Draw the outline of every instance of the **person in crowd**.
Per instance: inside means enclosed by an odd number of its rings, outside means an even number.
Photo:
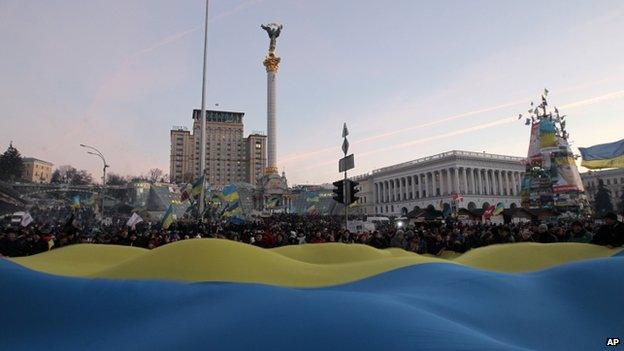
[[[540,224],[537,229],[537,231],[536,235],[534,239],[535,242],[544,243],[553,243],[558,241],[557,237],[551,233],[550,229],[549,228],[546,224]]]
[[[428,222],[396,228],[392,222],[377,223],[373,232],[352,233],[344,229],[344,218],[339,216],[305,216],[290,214],[275,214],[266,218],[253,218],[240,225],[219,220],[209,220],[199,223],[187,216],[177,221],[167,229],[162,229],[157,222],[144,221],[131,228],[124,226],[129,216],[114,217],[112,223],[104,224],[98,223],[93,212],[88,209],[73,209],[60,207],[53,209],[35,209],[31,211],[36,221],[26,227],[0,220],[0,256],[25,256],[79,243],[125,245],[153,249],[170,243],[193,238],[216,238],[242,242],[265,248],[312,243],[337,242],[347,244],[354,243],[367,245],[380,249],[395,247],[422,254],[427,253],[436,255],[446,250],[464,252],[486,245],[520,242],[581,242],[615,247],[624,245],[624,226],[613,212],[604,216],[604,224],[594,220],[570,222],[563,221],[538,224],[526,223],[493,225],[486,223],[462,223],[448,220],[444,223]]]
[[[10,257],[23,256],[25,253],[24,248],[20,242],[18,242],[16,232],[9,232],[0,238],[0,254]]]
[[[324,243],[328,241],[322,236],[322,235],[321,231],[317,231],[314,235],[312,239],[311,238],[310,243]]]
[[[610,212],[604,215],[604,220],[605,224],[601,226],[596,233],[592,241],[594,244],[610,246],[611,247],[616,247],[624,245],[624,224],[620,221],[618,221],[616,213]]]
[[[348,230],[344,230],[340,232],[340,233],[337,241],[341,243],[346,243],[344,244],[353,243],[353,238],[351,234]]]
[[[552,230],[553,234],[557,239],[558,242],[565,242],[569,241],[569,234],[564,228],[559,226],[555,226]]]
[[[407,249],[408,245],[408,243],[406,239],[405,240],[405,235],[403,230],[398,230],[394,236],[392,238],[390,242],[390,247],[400,248],[405,249]]]
[[[584,224],[580,221],[576,221],[572,223],[570,231],[568,237],[568,241],[573,242],[586,243],[590,243],[592,239],[593,235],[586,229]]]
[[[389,245],[388,238],[383,236],[381,232],[379,231],[373,231],[373,236],[369,243],[372,246],[379,249],[384,249],[388,247],[389,247]]]

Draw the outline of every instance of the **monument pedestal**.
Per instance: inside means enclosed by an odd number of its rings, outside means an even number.
[[[288,185],[284,172],[281,176],[276,173],[267,173],[261,177],[259,187],[261,191],[262,205],[261,211],[264,211],[278,213],[285,213],[287,208],[285,198],[288,193]]]

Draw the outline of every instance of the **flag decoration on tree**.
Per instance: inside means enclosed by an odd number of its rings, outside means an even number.
[[[530,209],[551,208],[562,211],[569,211],[577,213],[584,210],[586,202],[582,181],[574,160],[574,156],[568,141],[569,134],[566,129],[565,115],[561,115],[556,107],[550,110],[546,99],[547,93],[547,88],[542,96],[542,104],[529,111],[530,115],[526,122],[531,126],[531,131],[525,172],[521,184],[521,199],[522,207]]]

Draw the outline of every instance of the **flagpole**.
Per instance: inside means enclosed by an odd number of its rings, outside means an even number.
[[[206,109],[205,105],[206,101],[206,83],[207,61],[207,50],[208,30],[209,0],[206,0],[206,4],[204,40],[203,63],[202,93],[201,108],[201,124],[200,159],[200,172],[199,177],[205,176],[206,160]],[[203,215],[205,203],[205,193],[204,184],[202,184],[199,201],[200,201],[199,208],[199,217],[201,221],[203,219]]]

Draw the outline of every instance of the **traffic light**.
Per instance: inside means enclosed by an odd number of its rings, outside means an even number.
[[[332,196],[335,201],[339,203],[345,203],[344,198],[344,181],[342,180],[338,180],[340,181],[333,182],[334,187],[333,192],[333,196]]]
[[[353,181],[348,181],[348,190],[347,194],[348,194],[347,204],[351,204],[357,202],[359,199],[359,197],[355,195],[359,192],[359,189],[355,188],[359,185],[359,182]]]

